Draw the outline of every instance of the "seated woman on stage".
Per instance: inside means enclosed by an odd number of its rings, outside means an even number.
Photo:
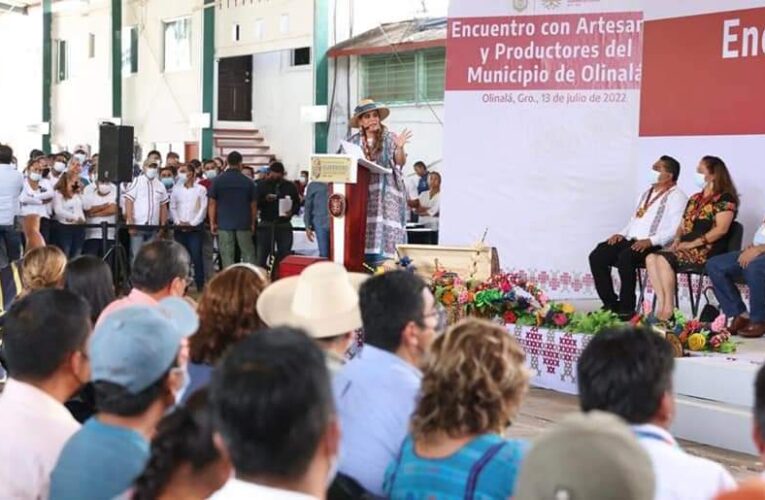
[[[673,316],[677,269],[686,266],[703,266],[709,257],[725,252],[726,236],[737,213],[739,201],[737,191],[724,162],[719,158],[711,156],[704,156],[697,167],[696,184],[704,189],[690,198],[686,207],[680,227],[672,244],[664,251],[647,256],[646,261],[646,268],[658,300],[657,318],[665,322]]]

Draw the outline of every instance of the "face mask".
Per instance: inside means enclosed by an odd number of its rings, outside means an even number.
[[[29,172],[29,179],[34,182],[38,182],[41,180],[42,176],[40,173],[35,172],[31,172],[30,174]]]
[[[77,154],[73,156],[76,159],[82,164],[85,160],[86,159],[86,155],[82,154]]]
[[[61,173],[63,173],[66,169],[66,164],[62,162],[55,162],[53,167],[56,172],[60,174]]]
[[[706,186],[706,182],[705,175],[697,172],[694,179],[695,183],[699,188],[703,188]]]
[[[339,458],[336,456],[331,459],[329,473],[328,471],[326,486],[329,487],[335,479],[339,469]]]
[[[655,183],[659,183],[660,181],[660,177],[662,174],[662,172],[653,170],[655,171],[652,171],[652,182]]]
[[[304,185],[305,184],[308,182],[308,178],[304,176],[301,177],[301,181]]]
[[[155,179],[159,170],[156,168],[148,168],[145,173],[148,179],[151,180]]]
[[[171,188],[174,184],[174,179],[172,178],[166,177],[161,179],[162,184],[167,188]]]
[[[176,368],[182,374],[182,378],[181,387],[175,395],[175,401],[176,405],[180,404],[191,383],[190,377],[188,371],[188,363],[183,367]]]
[[[216,177],[217,173],[215,170],[209,170],[205,171],[205,177],[208,179],[212,179]]]
[[[111,191],[111,185],[109,184],[98,184],[97,189],[100,195],[106,195],[110,193]]]

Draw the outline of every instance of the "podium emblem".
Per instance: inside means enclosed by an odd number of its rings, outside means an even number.
[[[330,215],[335,218],[341,218],[345,216],[347,205],[345,196],[339,193],[335,193],[330,196],[328,200],[328,210]]]
[[[516,11],[521,12],[527,9],[528,5],[528,0],[513,0],[513,7],[514,7]]]

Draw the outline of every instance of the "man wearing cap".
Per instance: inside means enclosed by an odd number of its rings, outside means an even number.
[[[143,470],[149,457],[149,442],[157,425],[167,410],[175,404],[177,396],[185,382],[185,370],[182,366],[180,353],[182,342],[198,328],[198,320],[193,309],[184,299],[168,297],[156,306],[135,306],[116,311],[104,319],[95,329],[89,347],[91,378],[95,389],[97,413],[65,444],[51,477],[50,499],[97,500],[111,498],[124,493]]]
[[[312,337],[317,340],[319,345],[325,353],[328,367],[332,375],[336,374],[345,363],[345,355],[355,331],[363,327],[359,305],[358,289],[368,276],[360,273],[348,273],[342,265],[330,262],[320,262],[307,267],[300,275],[279,280],[265,288],[258,299],[257,306],[258,315],[270,327],[285,325],[304,329]]]
[[[515,500],[579,500],[654,500],[655,481],[650,458],[637,441],[630,428],[619,417],[603,412],[594,411],[586,414],[572,414],[539,438],[524,459],[516,488]]]
[[[675,412],[675,404],[672,383],[674,360],[672,348],[668,342],[652,331],[640,328],[622,327],[602,332],[593,338],[581,355],[577,368],[581,410],[586,412],[594,410],[609,412],[621,417],[631,425],[633,432],[650,457],[656,479],[656,500],[693,499],[710,499],[720,492],[734,488],[736,484],[729,472],[719,464],[684,452],[669,431]]]
[[[351,136],[347,141],[360,146],[367,160],[392,170],[391,174],[370,174],[366,227],[365,250],[367,263],[374,267],[386,260],[396,258],[396,245],[406,243],[407,191],[402,169],[406,162],[405,147],[412,137],[411,131],[405,129],[399,134],[392,133],[381,123],[390,115],[390,109],[372,100],[368,99],[361,101],[354,111],[351,121],[351,126],[360,130]]]
[[[81,427],[64,405],[90,377],[87,342],[91,332],[90,309],[84,299],[66,290],[45,289],[31,293],[15,303],[4,319],[4,348],[10,375],[0,396],[0,497],[16,499],[47,499],[50,476],[64,444]]]

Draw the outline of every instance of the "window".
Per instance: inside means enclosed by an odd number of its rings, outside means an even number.
[[[263,38],[264,32],[264,23],[263,19],[256,19],[254,25],[254,36],[256,40],[260,40]]]
[[[387,103],[416,103],[438,101],[442,101],[444,96],[445,60],[445,49],[438,48],[421,51],[395,54],[371,55],[362,57],[362,82],[363,96]]]
[[[235,43],[236,42],[240,41],[240,25],[238,24],[234,24],[232,28],[232,39]]]
[[[122,76],[125,77],[138,72],[138,30],[136,26],[124,28],[121,40],[122,48]]]
[[[288,34],[290,29],[290,19],[289,14],[282,14],[280,17],[280,33],[283,34]]]
[[[56,42],[57,72],[57,82],[65,82],[69,77],[69,69],[68,62],[69,58],[68,49],[68,43],[64,40],[59,40]]]
[[[164,41],[164,71],[170,71],[191,69],[191,18],[187,17],[163,23]]]
[[[95,58],[95,34],[91,33],[89,33],[88,38],[88,58],[93,59],[91,58]]]
[[[311,54],[310,47],[303,47],[303,48],[292,49],[292,55],[291,66],[306,66],[311,64]]]

